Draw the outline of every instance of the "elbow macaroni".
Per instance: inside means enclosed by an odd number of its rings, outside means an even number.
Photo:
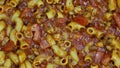
[[[72,31],[77,30],[81,30],[79,29],[85,28],[85,27],[81,25],[76,22],[73,22],[73,21],[68,24],[68,29],[70,29]]]
[[[91,35],[95,35],[97,32],[95,31],[97,30],[92,27],[88,27],[90,28],[87,28],[87,33]]]
[[[21,32],[17,32],[15,36],[16,36],[16,39],[21,41],[22,39],[23,41],[24,37],[22,33]]]
[[[54,68],[54,64],[50,63],[48,63],[46,67],[47,68]]]
[[[25,63],[21,63],[19,67],[20,68],[26,68]]]
[[[0,65],[2,65],[5,61],[5,53],[2,51],[0,51]]]
[[[73,0],[66,0],[66,7],[68,11],[72,11],[74,9]]]
[[[3,5],[5,2],[5,0],[0,0],[0,5]]]
[[[16,11],[15,12],[12,16],[11,19],[12,23],[13,22],[17,19],[15,18],[19,18],[20,14],[20,11],[18,10]]]
[[[16,46],[17,41],[16,34],[17,31],[14,29],[12,29],[10,33],[10,40],[12,40]]]
[[[29,44],[25,41],[20,41],[20,48],[23,49],[28,49],[29,48]]]
[[[15,28],[18,32],[21,31],[23,24],[23,22],[21,18],[16,18],[15,20],[15,24],[16,24]]]
[[[117,8],[116,1],[117,0],[109,0],[108,6],[110,11],[112,11],[116,9]]]
[[[5,31],[1,31],[0,34],[0,41],[4,40],[5,36]]]
[[[49,4],[51,4],[55,1],[53,0],[47,0],[45,1]]]
[[[120,0],[117,0],[117,4],[120,9]]]
[[[70,55],[74,62],[73,64],[75,65],[79,62],[79,58],[77,54],[77,50],[74,48],[72,48],[70,52]]]
[[[0,32],[4,29],[6,25],[4,21],[0,21]]]
[[[11,68],[15,67],[24,68],[36,68],[40,67],[47,68],[77,68],[75,67],[82,68],[86,67],[93,68],[97,68],[101,67],[105,68],[114,67],[120,68],[120,52],[119,54],[120,48],[120,36],[119,38],[120,30],[120,22],[119,24],[120,18],[119,10],[120,8],[120,0],[110,0],[106,1],[102,0],[99,0],[99,5],[98,3],[97,5],[98,1],[87,1],[87,0],[82,2],[81,0],[0,0],[0,54],[0,68]],[[88,18],[87,19],[87,23],[85,18],[84,17]],[[105,58],[102,58],[101,60],[102,55]],[[97,59],[96,61],[96,57],[101,59]],[[96,52],[100,52],[101,53],[96,53]],[[113,63],[110,62],[113,61]],[[82,23],[83,25],[80,24]]]
[[[55,4],[59,3],[60,0],[54,0],[54,4]]]
[[[52,8],[50,8],[48,12],[46,14],[49,20],[50,19],[51,19],[55,17],[56,13],[56,11]]]
[[[69,57],[67,57],[69,56],[65,57],[61,59],[60,60],[60,65],[67,65],[68,63],[68,61]]]
[[[64,16],[61,12],[57,12],[58,19],[59,18],[64,18]]]
[[[48,56],[47,56],[43,54],[42,54],[40,55],[39,55],[35,58],[33,62],[33,66],[35,67],[40,64],[45,60],[47,61],[52,57]]]
[[[6,59],[4,64],[4,68],[11,68],[12,64],[11,60],[10,59]]]
[[[69,41],[65,41],[64,44],[65,48],[67,48],[71,47],[71,42]]]
[[[120,42],[117,40],[113,39],[111,42],[111,43],[114,47],[114,49],[119,49],[120,51]]]
[[[25,51],[19,50],[17,52],[20,63],[23,63],[24,62],[26,58],[26,54],[23,52]]]
[[[61,57],[65,57],[67,54],[67,52],[66,51],[61,49],[60,47],[56,45],[52,45],[52,48],[55,54]]]
[[[25,64],[26,68],[33,68],[31,63],[27,60],[26,59]]]
[[[97,38],[101,38],[103,36],[103,32],[100,31],[95,29],[96,28],[90,27],[87,28],[87,33],[91,35],[95,35]]]
[[[8,18],[6,14],[0,14],[0,20],[3,20],[1,19],[6,20]]]
[[[120,67],[120,57],[118,53],[120,51],[114,50],[113,49],[112,56],[111,60],[113,60],[115,64],[118,68]]]
[[[11,36],[10,35],[12,29],[12,26],[10,25],[8,25],[7,28],[7,36]]]
[[[12,7],[16,7],[18,4],[20,0],[10,0],[9,5]]]
[[[18,57],[15,53],[11,52],[8,54],[8,56],[16,65],[19,64],[19,58]]]
[[[16,25],[15,28],[18,32],[19,31],[22,29],[23,23],[22,19],[18,16],[20,16],[20,11],[17,10],[17,12],[16,10],[11,19],[12,22],[15,22]]]
[[[0,5],[0,14],[4,12],[4,7]]]
[[[51,35],[47,35],[46,40],[47,38],[48,43],[52,46],[56,44],[55,40],[53,39]]]
[[[97,64],[95,65],[91,65],[90,68],[99,68]]]
[[[57,65],[62,65],[63,66],[68,64],[69,57],[67,56],[65,57],[64,57],[60,59],[60,57],[55,57],[54,59],[54,63],[59,64]]]
[[[89,42],[85,47],[85,52],[88,53],[89,53],[89,50],[90,48],[93,44],[93,42]]]
[[[86,54],[84,61],[88,61],[91,62],[92,60],[91,56],[87,55]]]
[[[36,4],[38,8],[39,6],[44,5],[43,1],[41,0],[30,0],[28,3],[28,7],[31,8],[35,6]]]

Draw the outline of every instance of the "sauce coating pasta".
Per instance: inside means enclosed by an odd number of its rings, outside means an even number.
[[[0,68],[120,68],[120,0],[0,0]]]

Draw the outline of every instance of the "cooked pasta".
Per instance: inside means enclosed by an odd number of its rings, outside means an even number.
[[[10,40],[12,40],[16,46],[17,40],[16,36],[15,36],[17,31],[14,29],[12,29],[10,33]]]
[[[1,19],[6,20],[8,18],[7,15],[2,13],[1,15],[0,13],[0,20],[3,20]]]
[[[85,51],[87,54],[90,50],[90,48],[93,44],[93,42],[88,42],[90,43],[86,44],[85,49]]]
[[[48,12],[46,14],[49,20],[50,19],[51,19],[55,17],[56,13],[56,12],[53,8],[49,8]]]
[[[115,65],[119,68],[120,66],[120,58],[117,50],[113,50],[112,54],[112,58],[110,58],[114,61]]]
[[[51,46],[52,46],[56,44],[55,40],[53,39],[51,35],[47,35],[47,40]]]
[[[0,3],[0,5],[3,5],[5,2],[5,0],[1,0]]]
[[[28,49],[30,47],[28,43],[25,41],[20,41],[20,48],[23,49]]]
[[[112,11],[116,9],[116,4],[117,6],[116,1],[117,0],[109,0],[109,7],[110,11]]]
[[[42,54],[40,55],[39,55],[35,58],[33,62],[33,66],[35,67],[40,64],[45,60],[47,61],[51,58],[48,56],[44,56],[46,55]]]
[[[16,65],[19,64],[19,60],[17,55],[15,53],[11,52],[8,54],[9,57]]]
[[[19,67],[20,68],[26,68],[26,67],[25,63],[21,63]]]
[[[14,28],[18,31],[20,31],[22,29],[23,23],[22,19],[20,18],[16,18],[15,21],[16,27]]]
[[[75,48],[72,48],[70,52],[70,55],[72,58],[75,66],[79,61],[79,58],[77,54],[77,52]]]
[[[43,1],[41,0],[31,0],[26,4],[28,4],[28,8],[29,6],[30,8],[36,6],[36,4],[38,8],[39,6],[44,5]]]
[[[0,65],[2,65],[5,61],[5,53],[2,51],[0,51],[0,59],[1,57],[0,61]]]
[[[65,41],[64,44],[65,47],[67,48],[71,47],[71,42],[69,41]]]
[[[17,40],[23,40],[23,38],[24,38],[22,33],[18,32],[17,31],[16,36]]]
[[[91,65],[91,67],[89,68],[99,68],[98,65]]]
[[[3,6],[0,5],[0,13],[3,13],[4,9]]]
[[[60,0],[54,0],[54,4],[59,3]]]
[[[66,0],[66,7],[68,11],[72,11],[74,9],[73,0]]]
[[[47,0],[45,1],[49,4],[51,4],[55,1],[53,0]]]
[[[67,52],[63,50],[58,46],[56,45],[52,45],[52,48],[55,54],[61,57],[65,57],[67,54]]]
[[[120,0],[0,0],[0,68],[120,68],[120,14]]]
[[[64,16],[61,12],[57,12],[58,19],[59,18],[64,18]]]
[[[20,63],[23,63],[24,62],[26,58],[26,54],[23,52],[25,51],[19,50],[17,52]]]
[[[71,22],[68,24],[68,28],[72,31],[77,30],[79,30],[83,28],[84,30],[85,27],[81,25],[76,22]]]
[[[95,35],[97,33],[95,29],[93,27],[89,27],[88,29],[87,27],[87,33],[91,35]]]
[[[16,11],[15,12],[12,16],[11,21],[15,21],[17,17],[18,18],[20,15],[20,11],[18,10]]]
[[[46,68],[54,68],[54,64],[48,63]]]
[[[6,25],[4,21],[0,21],[0,32],[4,29]]]
[[[117,4],[120,9],[120,0],[117,0]]]
[[[25,64],[26,68],[33,68],[31,63],[27,60],[26,59]]]
[[[12,7],[16,7],[19,3],[20,0],[10,0],[9,5]]]
[[[4,65],[5,68],[11,68],[12,64],[12,63],[10,59],[6,59]]]
[[[7,36],[11,36],[10,35],[12,28],[12,27],[13,26],[9,25],[7,27],[7,33],[6,31],[7,35]]]
[[[112,13],[108,12],[110,13],[106,13],[105,16],[105,17],[107,20],[111,20],[112,18]]]
[[[84,60],[89,62],[93,61],[92,60],[91,56],[87,55],[86,55]]]
[[[68,58],[69,60],[68,56],[66,57],[65,57],[61,59],[60,60],[60,65],[67,65],[68,63]]]

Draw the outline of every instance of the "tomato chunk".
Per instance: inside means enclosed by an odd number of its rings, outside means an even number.
[[[73,19],[73,20],[81,25],[85,26],[88,25],[88,19],[82,16],[75,16]]]
[[[120,29],[120,14],[116,13],[114,15],[115,24],[116,23],[119,29]]]
[[[33,40],[37,43],[39,43],[41,40],[42,30],[41,30],[39,25],[38,24],[34,24],[31,29],[34,33],[34,35]]]
[[[14,43],[13,41],[9,41],[3,48],[3,50],[9,52],[7,51],[11,51],[15,48]]]

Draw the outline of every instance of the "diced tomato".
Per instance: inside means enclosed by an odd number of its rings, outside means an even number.
[[[81,25],[85,26],[88,25],[88,19],[82,16],[75,16],[73,19],[73,20]]]
[[[9,41],[2,49],[5,51],[11,51],[15,48],[14,43],[13,41]]]
[[[24,41],[25,41],[30,45],[31,45],[33,41],[31,40],[33,39],[25,38]]]
[[[50,45],[47,41],[48,40],[43,39],[45,40],[42,40],[40,43],[40,47],[43,49],[45,49],[51,46]]]
[[[28,11],[29,11],[28,8],[25,8],[22,13],[21,16],[22,17],[27,17],[25,16]]]
[[[95,56],[95,61],[96,63],[100,63],[102,59],[104,56],[104,52],[98,51]]]
[[[67,18],[57,18],[56,20],[55,18],[55,23],[56,21],[55,25],[59,27],[64,27],[66,24]]]
[[[102,60],[102,64],[106,65],[107,66],[108,65],[110,60],[111,60],[110,54],[106,54],[104,58]]]
[[[25,49],[24,50],[24,51],[26,55],[29,55],[33,54],[32,50],[29,48]]]
[[[120,14],[116,13],[114,15],[115,24],[116,23],[119,29],[120,29]]]
[[[38,24],[34,24],[31,29],[34,33],[34,35],[33,40],[38,43],[41,41],[42,30],[41,30],[39,25]]]

